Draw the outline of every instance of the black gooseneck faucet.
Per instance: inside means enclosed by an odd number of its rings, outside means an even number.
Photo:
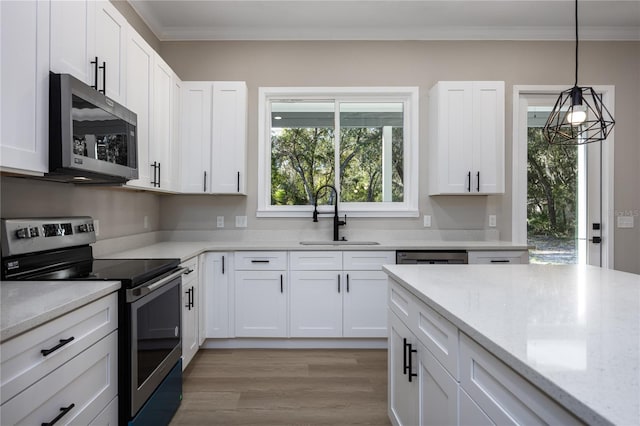
[[[339,241],[339,226],[346,226],[346,213],[344,217],[344,221],[340,220],[338,216],[338,196],[336,188],[331,185],[327,184],[318,188],[315,195],[314,201],[313,222],[318,222],[318,215],[323,213],[317,210],[318,205],[317,201],[318,199],[318,195],[322,189],[329,188],[332,190],[335,197],[334,207],[333,228],[333,241]],[[341,240],[346,241],[344,237]]]

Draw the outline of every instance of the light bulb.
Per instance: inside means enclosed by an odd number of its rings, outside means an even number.
[[[569,111],[566,116],[566,121],[572,125],[580,125],[586,120],[587,116],[586,108],[582,105],[574,105]]]

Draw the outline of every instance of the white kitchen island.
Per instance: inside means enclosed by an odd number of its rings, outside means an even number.
[[[398,395],[414,385],[420,397],[431,395],[441,406],[430,414],[447,416],[438,420],[457,424],[494,422],[503,423],[535,423],[542,422],[635,425],[640,424],[640,275],[592,267],[535,265],[494,266],[490,265],[389,265],[384,267],[390,278],[389,295],[389,317],[399,326],[390,328],[390,418],[395,423],[434,423],[429,416],[429,400],[406,404],[407,395]],[[394,352],[394,342],[416,352],[403,357],[403,347]],[[413,360],[409,373],[417,374],[410,384],[404,367]],[[442,382],[431,387],[426,379]],[[394,367],[399,370],[394,378]]]

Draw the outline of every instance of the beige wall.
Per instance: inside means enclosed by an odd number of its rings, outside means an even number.
[[[136,12],[127,0],[110,0],[122,15],[126,18],[129,23],[143,38],[155,50],[159,52],[160,48],[160,41]]]
[[[359,41],[313,42],[228,42],[162,42],[160,53],[183,80],[245,80],[249,89],[248,169],[248,197],[216,197],[194,196],[162,197],[162,229],[215,229],[215,216],[224,215],[228,227],[235,215],[248,215],[251,229],[297,229],[310,226],[309,220],[258,219],[254,216],[257,205],[257,95],[259,86],[420,86],[420,213],[432,215],[433,229],[488,229],[488,214],[496,214],[501,238],[509,239],[511,235],[511,201],[512,87],[516,84],[573,84],[573,42],[465,42],[449,41],[363,42]],[[478,197],[426,197],[427,185],[427,97],[428,89],[439,80],[504,80],[506,84],[506,194],[502,196]],[[640,42],[582,42],[580,59],[580,83],[616,86],[615,127],[615,211],[640,211],[640,115]],[[640,272],[640,217],[636,217],[635,229],[615,231],[615,269]],[[377,220],[353,219],[347,226],[351,229],[381,228],[386,229],[422,229],[422,218]]]

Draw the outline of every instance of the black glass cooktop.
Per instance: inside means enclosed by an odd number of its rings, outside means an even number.
[[[122,281],[122,286],[130,288],[135,287],[172,270],[178,267],[179,263],[179,259],[94,259],[92,262],[92,269],[90,274],[85,277],[85,279],[114,280],[118,280]]]

